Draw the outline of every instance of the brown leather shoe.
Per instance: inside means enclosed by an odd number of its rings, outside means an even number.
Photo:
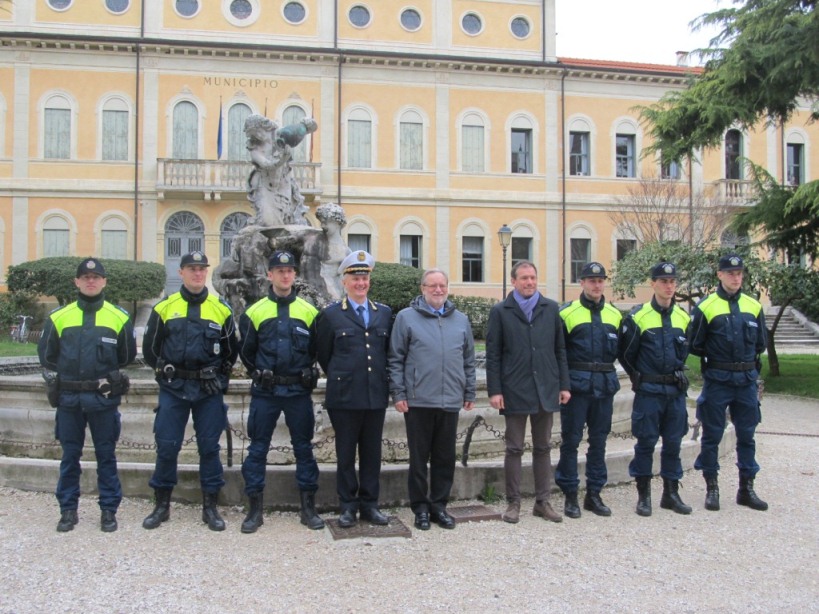
[[[519,522],[520,506],[520,501],[514,501],[513,502],[509,502],[506,511],[502,515],[502,520],[508,523],[515,524]]]
[[[563,516],[559,514],[553,509],[548,501],[544,502],[536,502],[533,509],[533,515],[557,523],[562,522]]]

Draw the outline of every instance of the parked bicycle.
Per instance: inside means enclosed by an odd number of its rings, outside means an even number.
[[[12,326],[10,332],[12,342],[23,343],[27,343],[28,341],[30,331],[29,328],[29,321],[33,319],[33,316],[25,315],[17,315],[18,324]]]

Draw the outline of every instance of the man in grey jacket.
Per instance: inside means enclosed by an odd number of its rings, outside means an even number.
[[[408,485],[411,508],[415,514],[415,527],[421,530],[429,530],[431,521],[446,529],[455,528],[454,519],[445,511],[453,482],[456,457],[455,443],[460,409],[473,410],[476,391],[474,344],[470,321],[448,301],[448,279],[446,274],[437,268],[424,271],[421,282],[421,295],[397,315],[390,340],[389,361],[390,389],[396,409],[404,414],[410,459]],[[426,477],[429,463],[429,483]]]
[[[533,515],[555,522],[562,522],[562,517],[549,504],[552,474],[550,455],[550,442],[554,412],[571,399],[568,366],[562,322],[557,303],[542,296],[537,289],[537,269],[530,261],[520,261],[511,270],[512,291],[504,301],[495,305],[490,312],[486,343],[487,389],[491,406],[503,413],[506,424],[506,451],[504,464],[508,507],[502,518],[507,522],[515,523],[519,521],[521,468],[527,419],[531,421],[533,451],[532,458],[536,499]]]

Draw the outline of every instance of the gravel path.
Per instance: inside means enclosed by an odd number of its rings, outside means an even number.
[[[80,501],[80,524],[68,534],[54,532],[59,510],[52,495],[0,489],[0,613],[57,612],[419,612],[604,612],[819,612],[819,437],[761,433],[757,438],[758,456],[763,469],[757,480],[757,491],[772,507],[763,513],[734,505],[737,479],[731,458],[723,459],[722,511],[715,513],[703,509],[704,485],[700,475],[692,472],[684,477],[681,497],[695,509],[687,518],[658,508],[661,480],[653,481],[654,516],[644,519],[633,513],[637,495],[632,485],[607,488],[602,495],[613,510],[612,518],[599,518],[585,512],[582,519],[555,524],[530,516],[531,500],[524,501],[526,513],[518,525],[492,522],[462,524],[455,530],[414,531],[411,539],[333,542],[328,531],[312,532],[301,526],[295,513],[270,513],[257,535],[239,534],[243,512],[241,508],[221,508],[229,529],[222,533],[209,532],[200,520],[200,507],[173,504],[171,521],[151,532],[141,529],[141,520],[152,508],[146,500],[125,499],[118,515],[120,530],[110,535],[99,532],[97,502],[89,496]],[[763,432],[819,434],[819,403],[769,395],[765,398]],[[411,527],[412,513],[403,508],[390,511]]]

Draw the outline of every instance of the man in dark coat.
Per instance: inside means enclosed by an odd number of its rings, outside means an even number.
[[[541,295],[537,289],[537,269],[530,261],[521,261],[512,268],[511,281],[514,289],[504,301],[495,305],[490,313],[486,343],[486,362],[487,386],[491,406],[503,413],[506,423],[506,451],[504,464],[508,507],[502,519],[513,524],[519,521],[521,464],[527,419],[531,421],[536,502],[533,511],[534,515],[556,522],[562,522],[562,516],[553,510],[549,502],[551,479],[550,442],[554,412],[571,399],[568,367],[562,323],[557,303]]]
[[[392,313],[388,306],[368,300],[370,273],[374,265],[374,258],[366,251],[358,250],[348,255],[339,266],[345,295],[343,299],[326,307],[318,316],[316,322],[317,359],[327,376],[325,404],[334,429],[337,461],[337,490],[340,507],[339,527],[346,528],[356,526],[358,513],[363,520],[378,525],[388,525],[388,518],[378,508],[382,432],[389,395],[387,360]],[[355,463],[357,452],[359,457],[359,472],[357,478]]]

